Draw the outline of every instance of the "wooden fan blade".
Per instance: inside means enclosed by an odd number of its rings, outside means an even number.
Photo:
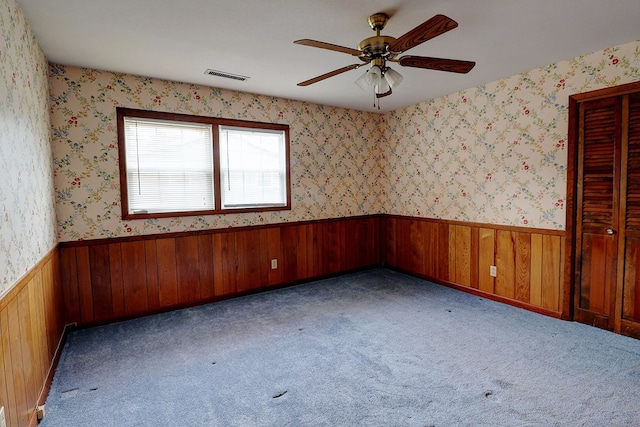
[[[439,58],[416,56],[402,56],[399,60],[400,65],[404,66],[429,69],[443,71],[459,73],[466,74],[475,66],[475,62],[471,61],[458,60]]]
[[[363,53],[356,49],[354,49],[329,43],[307,39],[302,39],[293,42],[296,44],[319,48],[345,53],[355,56],[359,56]]]
[[[442,15],[435,15],[435,16],[395,40],[395,42],[389,48],[391,52],[399,53],[404,52],[424,42],[442,34],[457,27],[458,23],[452,19]]]
[[[356,69],[365,64],[354,64],[352,65],[346,66],[336,70],[327,73],[311,79],[298,83],[298,86],[307,86],[312,84],[337,75],[351,70]]]

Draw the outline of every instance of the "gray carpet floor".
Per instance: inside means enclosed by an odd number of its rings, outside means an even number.
[[[640,341],[577,323],[561,321],[460,292],[385,269],[376,269],[329,279],[71,333],[65,345],[47,402],[43,427],[100,426],[582,426],[640,426]]]

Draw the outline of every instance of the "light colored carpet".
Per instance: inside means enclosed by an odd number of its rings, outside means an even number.
[[[297,286],[71,333],[66,343],[46,405],[47,414],[41,427],[104,426],[489,426],[640,426],[640,341],[576,323],[557,320],[456,291],[385,269],[376,269]]]

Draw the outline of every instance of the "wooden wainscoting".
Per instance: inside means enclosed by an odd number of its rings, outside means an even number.
[[[366,216],[285,224],[145,236],[64,243],[60,243],[60,256],[64,294],[64,309],[68,319],[81,325],[100,323],[189,306],[222,298],[380,264],[379,228],[380,216]],[[277,259],[277,269],[271,269],[271,261]]]
[[[545,230],[471,223],[389,215],[383,217],[381,224],[381,238],[383,264],[411,274],[517,306],[556,317],[568,318],[570,294],[564,287],[564,231]],[[497,277],[490,276],[490,266],[497,266]]]
[[[63,332],[64,320],[62,316],[58,252],[57,247],[48,254],[0,300],[0,406],[4,406],[8,427],[24,427],[37,425],[36,408],[52,373],[51,369]]]
[[[374,215],[284,224],[62,243],[60,249],[64,305],[67,321],[85,325],[101,323],[164,311],[382,264],[416,276],[554,317],[569,318],[570,293],[564,284],[564,231],[545,230],[388,215]],[[491,265],[497,267],[497,278],[488,273]],[[278,269],[271,269],[272,259],[277,259]]]

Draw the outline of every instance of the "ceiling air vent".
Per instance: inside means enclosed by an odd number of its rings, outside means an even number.
[[[242,81],[245,81],[249,79],[249,77],[230,73],[225,72],[211,69],[206,69],[205,74],[213,76],[221,77],[231,79]]]

